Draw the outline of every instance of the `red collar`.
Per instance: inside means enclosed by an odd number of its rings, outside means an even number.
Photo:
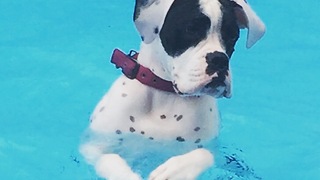
[[[115,49],[112,56],[111,61],[112,63],[116,65],[116,68],[121,68],[124,75],[130,79],[136,79],[142,83],[143,84],[163,91],[175,93],[172,82],[170,81],[165,80],[161,78],[155,74],[149,69],[139,64],[136,60],[138,56],[138,53],[134,51],[129,51],[131,52],[127,55],[120,51],[119,49]]]

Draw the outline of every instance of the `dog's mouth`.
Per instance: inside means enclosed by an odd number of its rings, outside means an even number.
[[[217,78],[214,78],[210,83],[205,86],[202,90],[203,93],[206,94],[213,96],[217,98],[225,97],[226,98],[231,98],[231,91],[230,84],[226,83],[226,81],[223,81]]]
[[[213,78],[212,81],[204,86],[200,86],[196,88],[195,87],[192,91],[184,92],[180,90],[178,85],[177,83],[173,83],[174,91],[175,89],[176,93],[182,96],[195,96],[208,95],[216,98],[220,98],[224,97],[227,98],[231,98],[231,90],[230,83],[226,82],[226,81],[219,78]]]

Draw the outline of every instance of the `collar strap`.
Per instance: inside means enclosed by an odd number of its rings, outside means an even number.
[[[118,49],[115,49],[112,56],[111,61],[112,63],[116,65],[116,68],[121,68],[124,75],[130,79],[136,79],[143,84],[163,91],[175,93],[175,91],[173,87],[173,83],[170,81],[165,80],[161,78],[155,74],[149,69],[143,66],[137,62],[137,59],[139,54],[136,52],[131,50],[129,54],[125,54]]]

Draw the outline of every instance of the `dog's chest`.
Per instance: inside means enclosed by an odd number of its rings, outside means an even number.
[[[128,135],[137,135],[151,141],[169,141],[181,143],[193,143],[197,145],[216,136],[218,132],[219,122],[215,102],[204,97],[182,98],[178,96],[169,94],[163,95],[158,95],[158,92],[133,81],[120,78],[114,85],[106,96],[101,100],[93,114],[92,119],[91,128],[95,129],[96,131],[115,135],[116,138],[120,139]],[[133,91],[140,91],[138,93]]]
[[[107,113],[97,112],[94,114],[95,118],[92,123],[92,125],[96,124],[102,131],[116,135],[116,137],[120,139],[128,135],[137,135],[151,141],[170,141],[175,142],[201,144],[201,142],[208,140],[215,136],[218,130],[218,122],[214,121],[215,117],[212,109],[208,108],[208,113],[193,113],[193,111],[187,111],[184,109],[160,109],[148,114],[142,114],[140,113],[127,111],[126,113],[118,114],[116,119],[114,118],[115,114],[109,117]]]
[[[152,115],[143,116],[129,116],[130,120],[135,121],[131,123],[127,127],[122,125],[122,128],[130,130],[126,132],[134,133],[138,134],[148,139],[153,140],[157,140],[174,141],[182,143],[187,142],[189,143],[192,142],[199,145],[202,141],[207,140],[211,138],[214,132],[213,125],[212,121],[206,121],[207,118],[203,117],[208,114],[199,115],[191,114],[189,112],[181,110],[175,113],[168,110],[163,109],[153,113]]]

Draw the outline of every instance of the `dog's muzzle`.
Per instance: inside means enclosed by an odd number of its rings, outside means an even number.
[[[216,51],[211,53],[211,52],[206,54],[205,58],[207,65],[205,72],[209,78],[204,81],[199,81],[198,84],[193,84],[190,81],[190,86],[187,86],[186,83],[182,84],[182,83],[178,84],[173,81],[174,88],[177,93],[184,96],[204,95],[209,95],[218,98],[224,97],[229,98],[231,97],[231,77],[229,71],[229,58],[226,54],[221,52]]]
[[[174,89],[179,95],[186,96],[193,96],[204,95],[208,95],[212,96],[216,98],[223,98],[221,97],[231,98],[231,84],[230,77],[228,71],[223,72],[225,73],[220,73],[210,81],[203,85],[199,86],[194,89],[191,89],[187,91],[182,91],[179,89],[179,85],[174,82],[173,85]]]

